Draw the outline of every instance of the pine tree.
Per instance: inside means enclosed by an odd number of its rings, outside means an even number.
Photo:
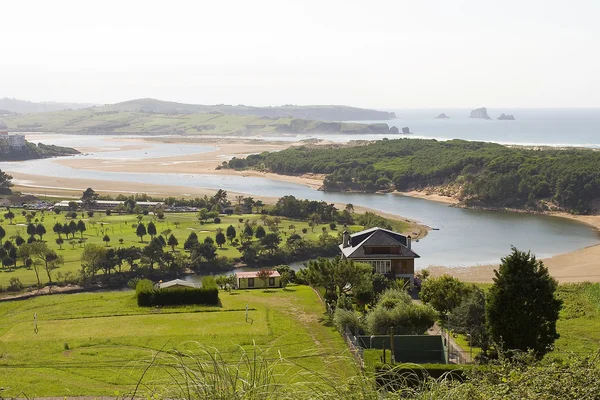
[[[489,289],[486,317],[492,339],[498,348],[510,355],[512,350],[519,350],[523,351],[532,350],[536,356],[540,358],[552,349],[553,343],[559,336],[556,330],[556,324],[562,304],[555,294],[558,284],[549,274],[547,268],[529,252],[525,253],[513,247],[511,254],[503,258],[499,270],[495,271],[494,285]]]

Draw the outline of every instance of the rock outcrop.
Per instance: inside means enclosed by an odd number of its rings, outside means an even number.
[[[394,134],[399,134],[399,130],[396,126],[392,126],[390,129],[389,133]]]
[[[405,134],[411,134],[409,127],[403,127],[402,129],[402,133]]]
[[[444,113],[442,113],[440,114],[439,115],[434,118],[436,119],[447,119],[451,118]]]
[[[483,107],[471,111],[469,118],[490,119],[491,119],[488,114],[487,112],[487,108]]]
[[[509,114],[505,114],[503,113],[496,119],[501,120],[515,120],[514,115]]]

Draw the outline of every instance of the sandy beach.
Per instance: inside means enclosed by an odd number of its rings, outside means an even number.
[[[264,177],[319,188],[322,184],[323,176],[291,176],[255,171],[238,171],[227,169],[215,169],[224,161],[236,157],[242,157],[264,151],[277,151],[299,144],[292,142],[265,142],[253,140],[233,139],[194,139],[195,144],[210,145],[216,147],[214,151],[190,155],[132,160],[107,160],[99,158],[70,158],[53,161],[72,168],[124,172],[211,174]],[[195,197],[214,194],[214,190],[198,188],[96,180],[92,182],[86,179],[66,178],[57,178],[17,173],[13,173],[15,189],[23,192],[44,195],[56,195],[68,197],[79,197],[82,191],[91,185],[100,193],[115,195],[121,193],[146,193],[153,196]],[[600,281],[600,244],[565,254],[557,255],[543,260],[552,275],[560,282]],[[491,282],[497,265],[481,265],[467,267],[451,268],[440,266],[428,267],[433,275],[449,274],[465,281],[480,282]],[[458,203],[456,199],[424,191],[410,191],[397,194],[439,202],[450,205]],[[576,216],[563,213],[552,214],[579,221],[600,230],[600,216]],[[123,138],[117,140],[123,143],[122,150],[145,149],[149,144],[142,138]],[[414,221],[407,221],[411,223],[411,234],[421,238],[427,234],[427,228]],[[276,202],[277,198],[264,196],[252,196],[269,203]],[[77,149],[83,152],[102,152],[102,148],[82,148]],[[363,212],[370,209],[356,206],[357,211]],[[177,142],[178,138],[168,138],[169,142]],[[384,216],[397,219],[398,216],[387,214]],[[160,140],[152,138],[148,140]]]
[[[159,173],[206,174],[221,175],[254,176],[300,184],[317,189],[322,185],[322,176],[314,175],[292,176],[256,171],[239,171],[228,169],[215,169],[224,162],[234,157],[241,158],[265,151],[276,151],[284,149],[296,144],[292,142],[275,143],[237,140],[216,140],[208,139],[200,143],[204,145],[216,146],[216,150],[204,153],[170,157],[152,158],[132,160],[107,160],[99,158],[69,158],[54,161],[60,164],[72,168],[105,171]],[[124,144],[128,141],[124,140],[123,150],[131,150],[136,148],[143,149],[143,144]],[[84,153],[99,150],[94,148],[77,148]],[[133,141],[140,142],[140,138]]]

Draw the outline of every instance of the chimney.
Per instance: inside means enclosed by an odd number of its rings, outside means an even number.
[[[347,230],[344,230],[343,235],[343,244],[342,242],[343,248],[346,248],[350,246],[350,236]]]
[[[406,240],[407,246],[406,246],[410,251],[411,247],[411,236],[409,236],[411,235],[407,236]]]

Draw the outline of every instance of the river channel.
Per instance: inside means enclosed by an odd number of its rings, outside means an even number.
[[[600,243],[600,237],[597,230],[591,227],[568,219],[550,216],[505,212],[495,212],[454,208],[441,203],[391,194],[369,194],[322,192],[305,186],[266,178],[218,175],[192,174],[107,172],[72,168],[59,165],[52,159],[17,162],[0,162],[0,169],[9,173],[13,172],[55,177],[88,179],[90,187],[94,187],[93,180],[128,182],[139,182],[164,185],[217,189],[243,193],[250,195],[279,197],[292,194],[298,198],[340,203],[350,203],[415,220],[434,228],[424,239],[414,243],[412,248],[422,256],[417,262],[417,269],[433,265],[442,265],[452,267],[497,263],[501,257],[509,253],[511,244],[523,250],[530,250],[541,258],[572,251]],[[109,136],[65,136],[51,136],[42,142],[79,148],[102,146],[102,151],[84,156],[106,159],[135,159],[197,154],[199,158],[214,147],[189,144],[169,144],[149,142],[140,142],[144,148],[117,150],[124,143]]]

